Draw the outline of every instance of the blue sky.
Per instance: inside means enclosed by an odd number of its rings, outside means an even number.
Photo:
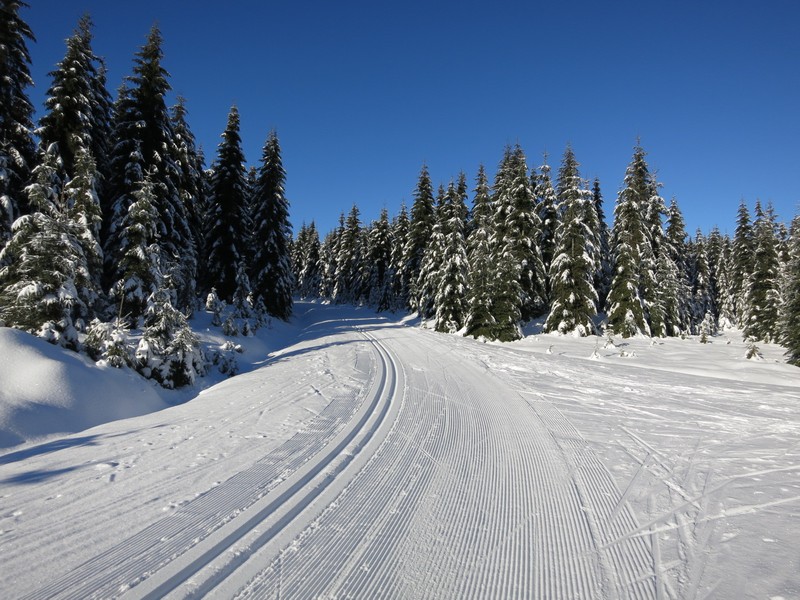
[[[376,218],[384,205],[393,216],[403,200],[409,205],[421,165],[427,163],[435,184],[446,183],[463,169],[472,183],[479,163],[493,173],[506,144],[520,143],[531,165],[540,165],[545,150],[555,172],[566,144],[572,144],[585,178],[600,177],[609,218],[637,137],[647,152],[649,165],[658,175],[666,201],[676,196],[691,232],[716,226],[732,234],[738,203],[771,202],[786,223],[800,210],[800,74],[799,2],[791,0],[753,4],[716,1],[574,1],[569,3],[442,1],[343,1],[267,2],[236,0],[226,3],[199,1],[29,0],[32,6],[21,12],[39,41],[30,45],[36,87],[28,91],[37,109],[41,107],[53,67],[64,56],[64,43],[85,11],[95,20],[95,51],[107,59],[112,93],[131,70],[132,60],[155,21],[164,33],[164,62],[174,91],[188,98],[189,122],[210,163],[215,154],[230,106],[236,104],[241,112],[244,153],[249,164],[257,164],[269,129],[276,128],[282,145],[293,224],[315,220],[323,233],[335,226],[339,213],[358,203],[365,221]]]

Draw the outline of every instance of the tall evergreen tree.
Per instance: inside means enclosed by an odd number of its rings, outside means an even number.
[[[758,201],[755,207],[755,220],[753,230],[754,251],[753,258],[753,269],[747,282],[747,288],[744,333],[745,337],[767,342],[776,341],[778,332],[777,327],[780,295],[779,290],[779,279],[780,271],[774,218],[770,211],[764,211]]]
[[[567,146],[559,173],[559,202],[564,214],[556,231],[556,246],[550,270],[552,305],[544,327],[545,331],[586,336],[595,332],[593,318],[596,314],[597,295],[594,285],[598,264],[597,232],[599,228],[595,206],[590,192],[583,187],[572,148]]]
[[[65,57],[50,74],[52,80],[45,103],[46,111],[40,121],[37,133],[44,147],[57,143],[63,166],[62,179],[66,182],[76,174],[78,158],[83,153],[88,151],[96,162],[98,155],[105,166],[110,142],[110,97],[105,86],[105,74],[103,62],[92,50],[92,21],[86,14],[80,20],[74,33],[66,42],[67,48]],[[105,171],[96,176],[95,188],[103,184],[103,177],[109,174]]]
[[[405,261],[405,249],[408,239],[410,227],[410,223],[405,203],[401,203],[400,213],[394,218],[392,228],[392,237],[393,241],[391,253],[391,309],[407,308],[409,295],[408,282],[404,275]]]
[[[436,316],[436,331],[451,333],[458,331],[465,325],[468,309],[466,300],[468,268],[465,234],[467,211],[464,195],[465,178],[461,175],[457,189],[451,182],[447,192],[445,202],[440,219],[443,225],[444,245],[435,298]]]
[[[320,294],[321,275],[320,272],[320,239],[314,221],[309,224],[306,230],[305,242],[302,247],[301,266],[297,279],[298,291],[301,297],[306,298],[317,298]]]
[[[435,221],[425,251],[418,275],[414,286],[416,299],[417,311],[422,318],[430,318],[434,316],[436,311],[435,301],[444,253],[446,229],[446,211],[445,207],[446,199],[444,188],[440,186],[438,191],[434,217]]]
[[[280,319],[287,320],[292,313],[292,291],[294,284],[289,251],[292,234],[289,218],[289,205],[285,195],[285,173],[282,163],[280,147],[276,132],[271,130],[263,149],[262,161],[251,202],[253,225],[252,245],[255,249],[251,267],[253,290],[256,297],[261,298],[268,313]]]
[[[744,328],[747,318],[747,299],[748,287],[747,282],[750,275],[753,271],[754,251],[753,229],[749,211],[743,199],[738,207],[736,226],[732,248],[731,275],[735,312],[738,326]]]
[[[618,196],[612,233],[612,250],[614,262],[614,274],[608,299],[608,322],[615,334],[628,337],[640,334],[650,335],[649,325],[646,320],[644,301],[641,295],[641,261],[643,256],[653,255],[643,215],[652,192],[650,174],[646,163],[644,150],[637,144],[630,164],[627,169],[623,187]]]
[[[247,195],[246,174],[239,130],[240,122],[238,110],[234,105],[229,112],[226,129],[223,133],[210,184],[208,243],[208,261],[206,265],[205,288],[215,287],[220,298],[227,302],[232,301],[236,287],[236,270],[239,263],[246,255],[244,246],[250,226],[249,216],[246,211]]]
[[[33,107],[26,93],[26,87],[33,85],[29,69],[30,59],[27,42],[35,40],[31,29],[19,14],[20,9],[28,6],[25,2],[14,0],[4,0],[0,5],[0,99],[0,246],[11,238],[13,221],[20,215],[28,212],[28,201],[25,189],[30,179],[35,160],[35,145],[32,137],[33,121],[32,123]]]
[[[800,366],[800,214],[793,219],[790,231],[789,248],[789,265],[786,273],[787,282],[781,322],[781,341],[787,349],[787,362],[796,366]]]
[[[610,257],[610,232],[603,207],[603,199],[599,179],[595,177],[592,188],[592,201],[594,206],[598,224],[597,240],[598,244],[597,250],[599,266],[595,276],[594,283],[598,298],[597,305],[598,311],[605,310],[606,300],[610,289],[612,274],[612,267]]]
[[[181,170],[178,164],[179,156],[169,111],[165,103],[165,97],[170,88],[167,80],[169,75],[162,65],[162,37],[157,27],[152,27],[145,44],[136,55],[133,73],[121,90],[115,109],[111,176],[110,207],[104,214],[106,231],[104,246],[107,269],[115,282],[121,275],[118,267],[126,243],[123,230],[119,226],[133,200],[133,195],[147,172],[153,183],[153,203],[158,215],[155,225],[160,239],[163,263],[162,268],[179,298],[190,297],[197,267],[195,246],[186,209],[180,194]]]
[[[30,332],[51,342],[77,350],[79,343],[73,315],[86,313],[77,289],[81,282],[86,280],[85,261],[75,237],[75,231],[68,217],[63,195],[60,191],[63,185],[59,178],[62,166],[54,144],[48,151],[43,153],[41,162],[34,170],[35,182],[28,187],[29,202],[34,211],[20,218],[15,224],[13,237],[0,253],[0,284],[0,318],[8,325]]]
[[[684,219],[676,200],[673,198],[667,211],[667,223],[662,251],[659,256],[659,262],[658,279],[662,284],[665,327],[667,336],[678,336],[689,333],[691,325],[691,289],[688,277],[687,236]]]
[[[363,267],[364,266],[360,214],[358,207],[354,204],[350,211],[338,242],[336,261],[335,285],[332,296],[337,303],[359,304],[364,298],[365,286]]]
[[[433,189],[427,167],[423,165],[419,177],[410,214],[409,234],[404,251],[404,263],[400,274],[402,287],[408,290],[409,304],[409,309],[413,311],[419,311],[419,295],[416,287],[428,243],[431,238],[436,219]]]
[[[492,290],[494,278],[494,266],[492,262],[490,242],[492,235],[492,210],[489,187],[483,164],[478,170],[472,214],[471,230],[467,240],[467,249],[469,264],[468,312],[465,335],[489,338],[493,336],[494,328],[496,323],[492,313]]]
[[[379,220],[373,222],[367,236],[366,268],[367,272],[366,291],[368,298],[368,303],[379,311],[391,309],[391,280],[392,276],[391,255],[393,242],[391,226],[386,208],[382,208]]]
[[[554,257],[556,240],[555,233],[559,223],[559,202],[550,175],[550,167],[547,163],[547,154],[544,154],[544,163],[539,169],[535,191],[537,202],[537,210],[540,218],[541,226],[539,238],[539,244],[541,249],[543,264],[547,278],[547,284],[548,302],[551,298],[550,293],[551,287],[549,277],[551,263]]]

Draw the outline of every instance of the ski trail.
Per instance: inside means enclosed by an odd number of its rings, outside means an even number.
[[[637,525],[610,476],[569,422],[546,403],[532,407],[519,393],[476,364],[453,359],[449,341],[415,330],[389,328],[372,334],[403,366],[404,393],[398,414],[380,447],[341,493],[278,552],[255,554],[236,579],[247,581],[234,595],[235,578],[210,594],[218,598],[337,597],[470,598],[491,597],[568,598],[656,598],[654,557],[647,542],[636,537],[606,548],[605,543],[636,530]]]
[[[141,531],[80,566],[64,577],[31,594],[25,598],[97,598],[116,597],[131,589],[139,597],[160,597],[184,581],[280,507],[286,504],[336,459],[378,411],[379,401],[387,401],[383,392],[387,376],[385,366],[372,356],[368,365],[360,365],[366,380],[373,382],[370,389],[362,382],[362,388],[350,387],[349,392],[338,394],[310,424],[282,445],[249,468],[239,473]],[[191,554],[191,560],[180,560],[184,554]],[[312,486],[311,495],[318,493],[318,489]]]

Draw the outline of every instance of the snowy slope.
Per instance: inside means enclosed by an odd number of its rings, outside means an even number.
[[[77,434],[7,449],[0,456],[0,594],[3,598],[170,597],[419,597],[788,598],[800,596],[800,518],[800,370],[779,362],[780,348],[763,347],[767,361],[745,361],[743,344],[717,337],[710,346],[682,339],[654,345],[641,338],[609,349],[593,340],[537,335],[513,344],[487,344],[410,327],[359,309],[300,303],[291,341],[287,329],[262,367],[206,389],[192,401],[154,413],[108,423]]]

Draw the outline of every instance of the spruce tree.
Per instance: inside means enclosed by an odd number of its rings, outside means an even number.
[[[751,338],[757,341],[772,342],[777,340],[778,336],[779,287],[780,283],[779,279],[780,269],[774,218],[770,212],[762,209],[760,202],[756,202],[755,219],[753,230],[754,252],[753,257],[753,269],[747,282],[747,288],[744,332],[745,338]]]
[[[641,146],[637,145],[627,170],[624,182],[625,186],[619,193],[614,212],[615,216],[612,234],[612,251],[614,263],[614,273],[608,299],[608,322],[614,333],[626,337],[642,334],[649,335],[650,331],[646,318],[644,301],[641,295],[642,257],[652,255],[646,225],[643,216],[650,198],[652,189],[649,170],[644,159],[645,153]]]
[[[444,241],[442,260],[439,272],[435,301],[436,313],[436,331],[452,333],[461,329],[465,325],[468,309],[466,300],[468,267],[465,234],[467,211],[463,193],[464,179],[462,174],[457,188],[451,183],[447,191],[445,204],[441,216],[441,221],[443,225]]]
[[[320,294],[320,242],[318,233],[314,221],[312,221],[306,231],[306,238],[305,243],[302,249],[302,267],[299,272],[298,281],[298,292],[302,298],[317,298]]]
[[[572,333],[581,337],[595,333],[593,318],[596,314],[597,296],[594,285],[598,264],[597,232],[599,228],[595,206],[590,192],[583,187],[578,170],[578,164],[572,149],[567,146],[559,173],[559,202],[564,214],[555,233],[556,244],[550,270],[552,305],[544,326],[545,332]]]
[[[138,184],[138,188],[134,193],[134,199],[120,225],[124,233],[125,246],[123,246],[118,272],[120,276],[111,289],[111,297],[119,307],[118,314],[133,320],[134,324],[138,323],[147,309],[149,297],[163,286],[163,275],[160,239],[157,228],[158,214],[155,205],[155,186],[149,174]]]
[[[383,207],[379,219],[373,222],[367,234],[366,268],[367,272],[366,291],[369,305],[374,307],[380,312],[391,308],[391,289],[392,269],[391,265],[392,237],[392,230],[387,210]]]
[[[410,227],[410,223],[405,203],[401,203],[400,213],[393,219],[392,234],[393,242],[391,252],[391,309],[402,309],[408,307],[409,290],[407,286],[409,282],[404,275],[405,261],[405,249],[408,239]]]
[[[0,318],[5,324],[37,335],[52,343],[78,350],[79,343],[73,315],[87,313],[77,290],[80,281],[86,279],[85,260],[75,236],[75,231],[68,216],[59,175],[62,169],[56,146],[52,145],[42,156],[40,164],[34,169],[34,183],[28,187],[29,203],[34,212],[20,218],[15,224],[13,237],[0,253],[0,285]]]
[[[66,182],[75,175],[80,155],[88,151],[96,162],[98,155],[105,166],[110,142],[110,98],[105,86],[103,61],[92,51],[92,23],[87,15],[80,19],[74,34],[66,41],[67,48],[65,57],[50,74],[52,80],[45,103],[46,112],[40,120],[37,132],[44,148],[57,143],[63,166],[62,179]],[[95,188],[103,184],[103,179],[108,173],[98,169]]]
[[[748,291],[747,281],[753,270],[754,250],[753,229],[749,211],[743,199],[739,205],[732,249],[731,271],[732,291],[737,325],[743,328],[747,320],[747,302],[746,298]]]
[[[364,248],[363,243],[359,208],[354,203],[347,218],[338,243],[336,261],[335,285],[333,290],[332,297],[336,303],[358,304],[363,300],[366,289],[363,269],[364,265]]]
[[[134,199],[133,195],[147,172],[153,183],[153,203],[157,213],[155,225],[162,250],[162,269],[180,299],[192,297],[197,267],[196,250],[186,209],[181,194],[181,170],[178,164],[180,153],[177,147],[169,111],[165,103],[165,96],[170,89],[167,72],[162,65],[162,37],[157,27],[152,27],[145,44],[136,55],[132,75],[128,77],[115,106],[114,123],[114,147],[112,152],[110,204],[104,213],[105,225],[104,247],[107,269],[113,282],[121,277],[118,266],[126,243],[123,230],[119,226]]]
[[[687,238],[684,219],[676,200],[673,198],[667,211],[667,223],[662,251],[659,256],[659,273],[658,280],[664,282],[661,286],[663,294],[665,328],[668,336],[680,336],[689,332],[691,327],[691,289],[689,281]]]
[[[698,228],[694,239],[689,246],[689,272],[691,292],[690,309],[690,328],[692,333],[699,334],[700,327],[705,318],[707,313],[713,313],[710,277],[710,270],[707,249],[707,240]]]
[[[416,286],[427,247],[432,235],[435,222],[435,209],[433,189],[427,167],[423,165],[414,194],[414,200],[410,213],[409,233],[404,250],[404,256],[402,268],[399,274],[402,288],[408,291],[409,302],[407,307],[412,311],[419,311],[419,296]]]
[[[414,287],[415,291],[417,311],[420,316],[425,319],[433,317],[436,311],[435,301],[444,253],[445,245],[446,222],[447,218],[445,207],[446,199],[444,188],[440,186],[438,191],[434,217],[435,221],[429,238]]]
[[[789,264],[786,273],[786,286],[785,301],[782,309],[781,328],[781,343],[787,348],[786,355],[788,363],[800,367],[800,214],[793,219],[790,231],[789,246]]]
[[[539,239],[539,245],[541,249],[543,265],[547,278],[547,299],[550,300],[551,283],[549,279],[550,267],[554,257],[556,240],[555,233],[559,223],[559,203],[550,175],[550,167],[547,163],[547,153],[544,157],[544,163],[539,169],[535,191],[537,202],[537,210],[541,224]]]
[[[598,311],[605,310],[607,296],[610,289],[612,274],[612,267],[610,257],[610,232],[603,207],[603,199],[599,179],[595,177],[592,187],[592,200],[595,210],[598,226],[597,238],[598,244],[597,252],[599,265],[594,280],[594,284],[598,299],[597,304]]]
[[[255,250],[250,267],[255,297],[261,299],[269,314],[283,320],[288,319],[292,311],[292,291],[294,284],[289,251],[292,234],[289,218],[289,205],[285,195],[285,172],[282,165],[280,146],[276,132],[271,131],[264,145],[261,164],[251,200],[253,229],[251,244]]]
[[[4,0],[0,6],[0,100],[0,246],[11,238],[13,221],[19,216],[28,212],[28,199],[25,190],[35,163],[35,145],[32,137],[33,121],[32,123],[33,107],[26,93],[26,87],[33,85],[29,69],[30,57],[27,47],[27,41],[35,41],[32,31],[19,14],[21,8],[29,6],[24,2],[15,0]]]
[[[481,165],[477,174],[472,214],[471,231],[467,240],[467,249],[469,264],[468,308],[465,334],[477,338],[482,337],[492,339],[496,323],[492,313],[492,293],[494,278],[494,265],[491,259],[490,240],[492,236],[492,210],[489,186],[483,165]]]
[[[231,302],[236,288],[236,268],[246,255],[245,245],[250,227],[249,216],[246,211],[247,199],[247,189],[246,174],[239,130],[240,122],[238,110],[234,105],[229,112],[226,129],[223,133],[210,183],[209,194],[209,224],[207,236],[208,256],[205,273],[205,289],[215,287],[220,298],[226,302]]]

